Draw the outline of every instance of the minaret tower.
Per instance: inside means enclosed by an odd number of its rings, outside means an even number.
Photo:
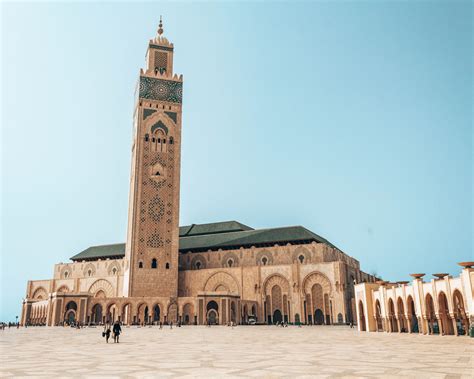
[[[126,252],[127,267],[124,276],[123,295],[129,297],[159,297],[176,298],[178,291],[179,208],[182,102],[182,75],[173,74],[173,62],[174,46],[163,35],[163,26],[161,16],[156,38],[149,41],[146,59],[146,69],[140,71],[134,119],[131,174]]]

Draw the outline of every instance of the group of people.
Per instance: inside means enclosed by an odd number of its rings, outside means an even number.
[[[5,330],[7,326],[9,330],[12,327],[16,327],[18,329],[20,325],[17,321],[17,323],[10,322],[6,323],[4,322],[0,322],[0,330]]]
[[[114,343],[119,343],[119,336],[121,333],[121,328],[120,324],[117,320],[113,325],[111,331],[110,324],[106,324],[104,327],[104,332],[103,330],[102,336],[106,338],[106,343],[108,343],[111,333],[113,333]]]

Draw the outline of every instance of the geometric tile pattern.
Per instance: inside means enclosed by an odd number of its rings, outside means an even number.
[[[239,326],[234,328],[214,326],[210,328],[203,326],[165,327],[161,330],[157,326],[141,328],[133,327],[123,329],[119,344],[114,344],[112,339],[106,344],[100,327],[77,330],[70,328],[14,328],[0,331],[0,341],[2,360],[0,367],[0,377],[32,376],[49,378],[54,377],[149,377],[220,378],[224,377],[241,378],[246,377],[279,378],[284,377],[329,378],[472,378],[474,345],[473,340],[467,337],[441,336],[429,336],[414,334],[362,333],[344,326],[309,326],[284,328],[273,326]]]
[[[164,101],[178,103],[182,103],[182,82],[166,80],[162,79],[140,76],[139,97],[142,98],[147,99]]]

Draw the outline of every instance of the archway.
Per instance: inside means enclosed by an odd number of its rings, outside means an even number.
[[[121,319],[121,320],[124,324],[129,325],[131,324],[131,305],[128,303],[127,303],[122,306]]]
[[[171,303],[168,308],[167,320],[170,324],[172,321],[173,323],[177,323],[178,319],[178,308],[176,303]]]
[[[395,316],[395,309],[394,304],[392,299],[390,298],[388,302],[388,315],[390,327],[390,331],[393,332],[398,332],[398,327],[397,322]]]
[[[438,296],[439,312],[439,316],[441,323],[443,334],[448,335],[454,335],[454,330],[452,321],[449,314],[447,298],[444,292],[440,292]]]
[[[457,331],[458,335],[467,335],[467,331],[469,330],[469,322],[467,318],[465,310],[463,297],[460,291],[456,289],[453,294],[453,302],[454,318],[456,323]]]
[[[189,303],[186,303],[183,308],[184,322],[186,324],[190,324],[194,322],[194,309],[193,304]]]
[[[72,301],[69,301],[66,305],[65,311],[65,315],[64,319],[67,323],[71,324],[75,322],[77,310],[77,306],[76,302]]]
[[[407,307],[408,315],[410,323],[410,332],[413,333],[418,333],[419,331],[418,319],[415,312],[414,299],[410,296],[408,296],[407,301]]]
[[[366,323],[364,311],[364,307],[362,301],[359,301],[359,321],[360,331],[366,331]]]
[[[273,323],[275,324],[283,322],[282,315],[281,311],[277,309],[277,310],[274,311],[273,316]]]
[[[95,304],[92,308],[91,320],[92,324],[101,324],[102,322],[102,305],[100,304]]]
[[[321,309],[316,309],[314,315],[314,324],[316,325],[320,325],[324,324],[324,315]]]
[[[160,320],[160,308],[158,304],[155,304],[153,308],[153,322],[154,322],[158,323]]]
[[[438,322],[436,318],[434,304],[432,296],[429,294],[427,294],[425,299],[426,307],[426,318],[428,325],[428,333],[431,334],[439,334],[439,327]]]
[[[212,300],[213,301],[209,301],[206,308],[207,308],[207,317],[208,323],[213,324],[211,325],[218,324],[219,320],[218,311],[218,305],[216,301]]]
[[[118,315],[118,311],[117,307],[115,303],[112,303],[107,306],[106,319],[107,323],[112,323],[117,320]]]
[[[375,306],[375,312],[377,331],[380,332],[378,331],[383,331],[383,326],[381,314],[381,308],[379,300],[377,298]]]
[[[397,316],[399,324],[400,332],[407,332],[408,330],[407,325],[407,321],[405,317],[404,306],[403,301],[401,297],[398,297],[397,304],[397,308],[398,312]]]

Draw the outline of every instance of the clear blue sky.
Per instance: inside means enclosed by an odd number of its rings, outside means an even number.
[[[160,13],[164,16],[165,34],[175,45],[175,71],[185,76],[180,224],[201,223],[235,219],[256,228],[303,224],[360,261],[363,271],[376,272],[387,280],[405,280],[411,272],[449,272],[457,276],[460,270],[456,262],[473,259],[472,2],[401,2],[247,3],[160,3],[2,4],[1,96],[2,162],[1,308],[0,319],[12,319],[19,314],[28,279],[51,279],[54,266],[91,245],[125,242],[134,90],[149,38],[155,35]]]

